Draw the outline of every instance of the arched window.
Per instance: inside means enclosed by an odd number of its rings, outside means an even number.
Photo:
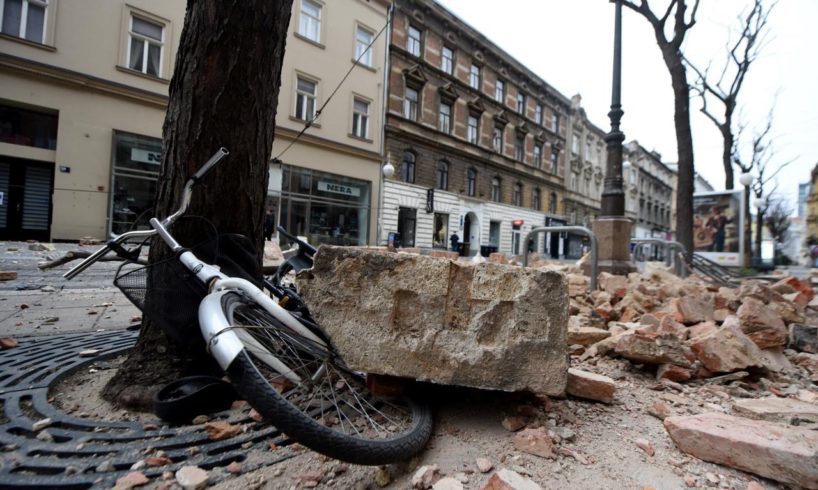
[[[467,195],[472,197],[476,195],[476,186],[477,172],[474,168],[470,168],[467,173]]]
[[[436,180],[436,188],[442,190],[448,190],[448,177],[449,167],[447,161],[442,160],[437,163]]]
[[[515,183],[513,190],[513,197],[512,201],[514,206],[522,206],[522,193],[523,191],[521,183]]]
[[[532,209],[539,211],[541,208],[541,192],[539,188],[534,188],[532,192]]]
[[[407,150],[404,153],[401,165],[401,180],[408,183],[414,183],[415,179],[415,174],[416,158],[415,154],[411,151]]]
[[[491,188],[491,200],[497,202],[501,202],[501,180],[498,176],[492,179]]]
[[[549,198],[549,206],[548,211],[553,214],[557,214],[557,196],[555,192],[551,192]]]

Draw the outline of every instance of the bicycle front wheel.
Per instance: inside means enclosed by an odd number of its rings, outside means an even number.
[[[337,459],[357,464],[377,465],[391,463],[409,458],[421,450],[431,435],[432,419],[429,407],[407,396],[392,398],[377,396],[367,390],[366,376],[349,370],[332,350],[296,333],[256,303],[238,293],[226,293],[222,299],[222,312],[245,347],[228,368],[228,376],[239,392],[256,410],[294,440],[316,451]]]

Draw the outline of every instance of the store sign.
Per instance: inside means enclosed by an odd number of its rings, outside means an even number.
[[[426,204],[426,213],[430,213],[434,212],[434,188],[429,188],[431,189],[427,189]]]
[[[131,161],[158,165],[161,164],[161,152],[154,152],[146,150],[135,148],[131,148]]]
[[[345,185],[329,182],[322,181],[318,181],[317,187],[319,191],[345,195],[347,196],[360,197],[360,190],[358,187]]]

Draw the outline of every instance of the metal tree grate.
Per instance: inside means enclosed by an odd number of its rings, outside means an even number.
[[[224,412],[210,417],[236,424],[245,424],[249,430],[229,439],[211,442],[202,426],[169,426],[159,419],[154,423],[106,421],[72,416],[52,405],[48,398],[48,389],[58,381],[80,368],[125,352],[134,345],[139,332],[115,330],[20,338],[18,347],[0,352],[0,484],[0,488],[71,488],[110,487],[136,463],[143,460],[156,450],[162,450],[173,463],[159,467],[145,467],[140,470],[149,478],[159,477],[164,471],[175,471],[185,465],[196,465],[205,469],[225,466],[234,461],[242,462],[243,472],[286,459],[292,455],[269,450],[268,444],[286,445],[290,442],[276,428],[269,425],[252,423],[246,415]],[[33,431],[33,423],[48,417],[52,422],[47,429],[53,441],[38,440],[39,431]],[[101,354],[91,358],[79,357],[78,352],[88,349],[99,349]],[[97,468],[106,461],[111,471],[98,472]],[[211,472],[211,483],[225,474]],[[252,459],[247,459],[247,452],[258,448]],[[194,445],[199,451],[189,451]]]

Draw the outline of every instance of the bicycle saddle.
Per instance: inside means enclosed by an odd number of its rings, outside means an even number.
[[[228,409],[239,397],[232,385],[228,382],[216,377],[199,375],[186,377],[167,384],[154,396],[153,405],[155,414],[163,420],[174,423],[187,423],[197,416],[216,412]]]

